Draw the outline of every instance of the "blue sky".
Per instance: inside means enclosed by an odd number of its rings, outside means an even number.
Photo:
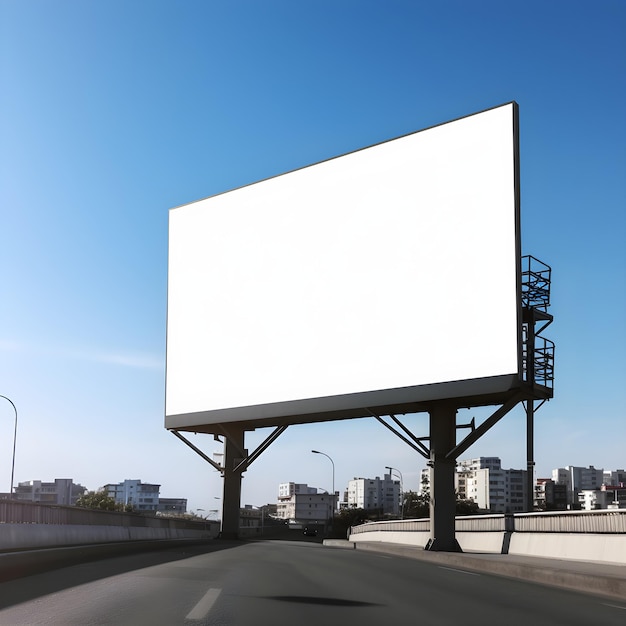
[[[557,345],[555,397],[536,417],[536,475],[545,477],[555,466],[590,464],[612,470],[626,465],[624,438],[626,359],[626,176],[626,5],[621,0],[525,2],[513,8],[506,2],[312,1],[34,1],[0,0],[0,303],[0,393],[13,399],[20,413],[14,481],[69,477],[91,489],[131,477],[162,484],[161,495],[187,497],[191,508],[215,509],[222,489],[218,473],[163,428],[168,212],[169,208],[515,99],[520,105],[522,249],[553,267],[553,324],[546,333]],[[374,421],[354,421],[291,427],[254,463],[244,479],[243,503],[262,504],[276,499],[278,482],[295,481],[330,489],[330,463],[309,449],[323,450],[335,460],[337,489],[354,476],[381,476],[387,464],[402,470],[406,488],[417,488],[424,460]],[[525,419],[518,407],[464,456],[499,455],[505,467],[525,467]],[[13,416],[10,404],[0,399],[0,491],[9,488]],[[419,434],[426,434],[426,415],[405,420]],[[195,440],[209,454],[217,449],[211,437]],[[268,434],[262,430],[247,437],[250,449]]]

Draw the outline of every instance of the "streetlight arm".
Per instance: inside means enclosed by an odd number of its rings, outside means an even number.
[[[320,451],[315,450],[311,450],[311,452],[316,454],[320,454],[328,458],[332,465],[332,502],[333,510],[332,508],[333,517],[334,519],[334,514],[336,506],[335,497],[335,465],[333,459],[327,454]]]
[[[403,519],[404,505],[404,498],[403,481],[403,477],[401,471],[396,468],[389,466],[385,466],[386,469],[390,470],[390,477],[394,471],[397,473],[400,479],[400,483],[401,511],[401,519]]]

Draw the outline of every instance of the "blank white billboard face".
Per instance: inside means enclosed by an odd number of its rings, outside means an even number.
[[[322,397],[324,410],[349,406],[351,397],[373,392],[518,374],[518,214],[516,184],[516,105],[511,103],[174,209],[170,212],[167,345],[166,423],[169,427],[292,414],[294,400],[304,413],[318,411]],[[169,417],[195,414],[192,422]]]

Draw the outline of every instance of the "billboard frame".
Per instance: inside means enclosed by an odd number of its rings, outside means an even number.
[[[441,401],[451,401],[460,407],[483,406],[504,402],[515,394],[523,386],[522,375],[522,329],[520,199],[519,132],[519,106],[513,101],[366,147],[301,168],[212,196],[204,200],[214,198],[272,180],[375,147],[415,135],[507,106],[511,106],[512,118],[511,123],[512,139],[514,234],[515,256],[517,355],[517,371],[510,374],[433,383],[404,387],[326,396],[183,413],[165,414],[165,427],[171,430],[201,432],[217,434],[223,432],[222,424],[236,424],[249,431],[257,428],[357,418],[376,414],[414,413],[426,410],[434,403]],[[168,375],[169,368],[166,368],[166,394]],[[168,347],[169,351],[169,327],[168,323]],[[168,294],[168,319],[169,315],[169,298]]]
[[[282,403],[283,412],[264,406],[254,406],[225,410],[218,414],[222,420],[206,421],[206,412],[166,416],[166,427],[221,473],[224,479],[222,529],[222,538],[237,538],[239,530],[239,511],[242,474],[255,459],[292,424],[326,421],[371,416],[386,426],[428,460],[432,473],[430,519],[430,538],[425,549],[440,551],[462,551],[455,537],[455,503],[454,474],[457,458],[519,403],[526,401],[528,469],[530,475],[534,465],[532,448],[534,405],[536,399],[542,404],[553,396],[550,378],[543,378],[539,384],[534,374],[535,338],[553,319],[545,310],[522,301],[522,271],[520,213],[519,113],[518,104],[511,101],[513,116],[513,147],[515,278],[517,373],[359,393],[359,403],[353,402],[355,394],[348,394],[351,399],[349,406],[338,406],[337,396],[314,399],[327,410],[311,412],[305,403],[311,400]],[[179,432],[211,433],[224,436],[224,465],[218,465]],[[429,436],[416,438],[393,414],[429,412]],[[474,420],[468,425],[455,423],[458,408],[502,405],[476,428]],[[245,431],[264,427],[275,427],[273,431],[251,455],[245,448]],[[457,444],[457,429],[470,426],[471,432]],[[388,415],[407,437],[382,420],[382,415]],[[526,346],[523,334],[524,323],[528,334]],[[534,328],[537,321],[542,324],[541,329]],[[524,347],[527,351],[524,364]]]

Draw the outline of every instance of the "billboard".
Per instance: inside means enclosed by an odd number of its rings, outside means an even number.
[[[256,420],[269,424],[367,415],[366,407],[399,405],[450,396],[499,393],[517,384],[520,370],[519,223],[517,104],[511,103],[410,134],[170,210],[169,237],[166,385],[166,427],[211,431],[211,424]]]

